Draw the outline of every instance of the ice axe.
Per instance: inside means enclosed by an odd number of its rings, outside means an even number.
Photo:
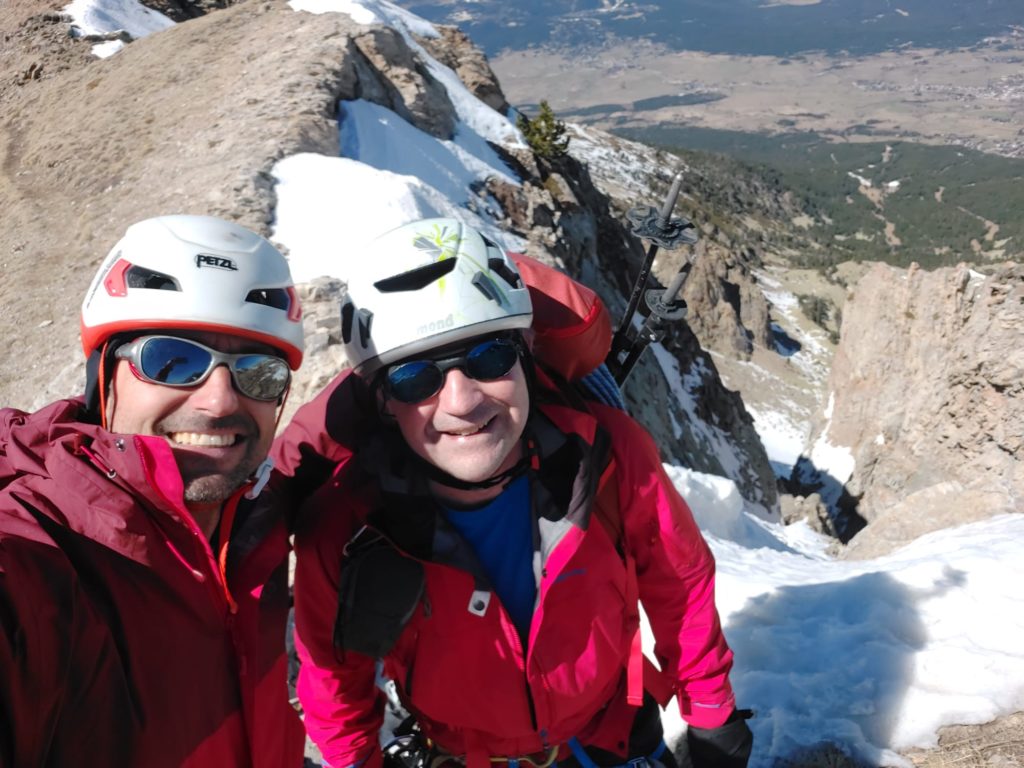
[[[664,337],[666,323],[685,319],[687,312],[686,302],[678,297],[693,266],[688,259],[666,289],[646,289],[653,261],[659,249],[673,250],[683,245],[694,245],[698,239],[694,224],[686,218],[672,216],[680,190],[683,177],[681,171],[675,177],[660,211],[651,206],[639,206],[629,210],[626,215],[631,225],[633,234],[649,243],[645,258],[632,290],[629,302],[614,336],[606,363],[617,383],[621,386],[644,351],[651,343],[660,341]],[[650,312],[639,329],[633,334],[633,319],[642,295]]]

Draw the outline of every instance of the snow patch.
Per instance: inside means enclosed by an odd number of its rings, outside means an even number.
[[[847,175],[852,178],[858,181],[861,186],[868,187],[872,187],[872,181],[851,171],[847,171]]]
[[[123,30],[129,33],[133,39],[138,39],[174,26],[175,22],[166,16],[143,5],[136,0],[76,0],[63,8],[63,12],[72,18],[72,24],[80,36],[89,35],[105,35]],[[94,55],[101,58],[109,57],[123,48],[124,44],[120,39],[95,44],[92,49]]]

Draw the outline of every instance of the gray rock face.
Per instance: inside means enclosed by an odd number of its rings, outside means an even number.
[[[733,480],[742,496],[774,513],[778,511],[778,497],[775,478],[759,437],[739,395],[724,386],[709,354],[702,348],[690,328],[681,325],[671,330],[664,349],[656,345],[646,351],[623,389],[631,413],[646,426],[671,462],[705,473],[728,477]]]
[[[694,267],[687,281],[683,295],[690,309],[688,321],[704,346],[734,357],[748,358],[755,344],[771,349],[773,344],[770,324],[768,303],[750,272],[750,267],[757,262],[748,254],[737,254],[727,247],[710,240],[702,240],[694,247]]]
[[[509,106],[496,77],[481,49],[476,46],[464,32],[456,27],[443,25],[436,25],[440,38],[420,37],[416,38],[431,56],[454,71],[472,94],[497,112],[504,114],[508,112]]]
[[[857,513],[869,523],[854,540],[851,552],[875,553],[908,541],[927,531],[1003,512],[1024,511],[1024,349],[1024,266],[1007,264],[984,276],[963,266],[928,272],[913,267],[906,271],[876,263],[859,282],[845,307],[841,339],[830,380],[833,397],[832,418],[818,427],[816,435],[848,450],[855,464],[845,488],[858,501]]]
[[[367,61],[359,69],[359,87],[360,97],[387,107],[421,130],[439,139],[451,139],[457,122],[454,109],[444,87],[432,77],[423,63],[398,32],[388,27],[375,27],[355,38],[356,45]],[[357,66],[364,63],[356,61]]]
[[[968,487],[957,481],[936,483],[913,493],[882,512],[857,534],[839,554],[846,559],[872,559],[889,553],[928,533],[986,519],[998,514],[1021,512],[1020,497],[998,488]]]
[[[700,239],[695,247],[659,252],[652,271],[662,285],[668,285],[687,257],[694,265],[682,293],[690,311],[687,321],[704,349],[747,360],[756,344],[773,350],[768,303],[751,272],[762,264],[761,250],[768,241],[788,239],[775,231],[799,212],[779,190],[768,189],[741,175],[725,176],[721,169],[692,154],[681,158],[604,132],[589,126],[569,125],[570,150],[590,159],[587,167],[597,186],[610,197],[613,208],[623,213],[639,205],[660,206],[674,174],[682,171],[683,179],[675,214],[691,219],[700,226]]]
[[[787,494],[780,494],[780,505],[782,521],[787,525],[803,520],[814,530],[832,538],[838,538],[833,521],[820,495],[816,493],[812,493],[807,496],[795,496]]]
[[[216,10],[225,8],[235,3],[235,0],[147,0],[144,5],[165,15],[176,22],[180,22],[199,17]]]

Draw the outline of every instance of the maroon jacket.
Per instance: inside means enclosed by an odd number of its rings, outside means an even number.
[[[301,766],[303,747],[301,725],[287,698],[284,640],[288,608],[287,571],[288,541],[285,520],[262,495],[252,502],[238,494],[225,508],[224,521],[231,525],[230,546],[217,557],[182,503],[182,482],[169,447],[159,438],[118,435],[79,421],[79,401],[59,401],[32,415],[5,408],[0,416],[0,767],[78,765],[160,767]]]

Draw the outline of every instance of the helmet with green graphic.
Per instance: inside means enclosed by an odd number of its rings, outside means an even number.
[[[454,343],[495,332],[530,328],[532,320],[532,308],[529,292],[511,258],[494,242],[455,218],[421,219],[393,230],[371,242],[358,272],[350,276],[347,294],[342,307],[342,336],[348,359],[360,376],[371,377],[381,368],[408,357]]]

